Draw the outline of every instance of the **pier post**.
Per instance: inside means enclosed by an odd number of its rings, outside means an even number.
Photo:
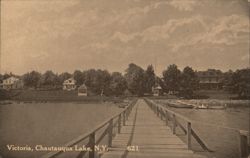
[[[168,113],[169,112],[165,111],[165,116],[166,122],[166,126],[168,126]]]
[[[191,122],[187,122],[187,142],[188,150],[191,150],[191,133],[192,135],[191,130],[192,126],[191,128]]]
[[[240,158],[247,158],[248,154],[249,154],[248,139],[247,137],[248,133],[249,132],[239,131],[239,144]]]
[[[126,111],[126,115],[124,116],[126,116],[126,120],[128,120],[128,117],[129,113],[130,112]]]
[[[163,118],[163,112],[162,107],[160,111],[160,117],[162,121]]]
[[[159,116],[159,107],[157,105],[157,116]]]
[[[89,151],[89,158],[95,158],[95,132],[94,132],[90,134],[89,139],[89,144],[91,151]]]
[[[120,113],[118,120],[118,133],[122,132],[121,131],[121,115]]]
[[[126,119],[125,112],[124,110],[123,115],[123,126],[125,126]]]
[[[173,127],[172,128],[173,132],[172,130],[173,134],[176,134],[176,118],[174,113],[173,115]]]
[[[108,147],[111,147],[112,145],[113,129],[113,120],[112,118],[109,122],[109,127],[108,140]]]

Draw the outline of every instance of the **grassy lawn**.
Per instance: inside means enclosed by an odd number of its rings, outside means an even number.
[[[47,101],[54,102],[52,101],[61,102],[69,102],[73,101],[78,102],[76,101],[85,102],[95,102],[106,101],[121,102],[126,97],[116,97],[96,96],[79,96],[77,95],[77,91],[72,91],[54,90],[50,90],[44,91],[46,90],[41,91],[37,90],[17,90],[15,91],[11,91],[13,97],[11,97],[11,100],[22,101]]]
[[[221,90],[198,90],[200,91],[196,91],[195,94],[203,96],[208,96],[210,100],[211,99],[229,99],[233,97],[237,97],[237,94],[232,94],[228,92]]]

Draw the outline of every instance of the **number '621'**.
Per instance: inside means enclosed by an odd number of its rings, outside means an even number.
[[[139,147],[137,146],[127,146],[127,150],[130,151],[139,151]]]

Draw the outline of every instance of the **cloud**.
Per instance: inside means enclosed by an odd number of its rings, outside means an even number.
[[[221,18],[217,20],[215,26],[213,26],[209,32],[205,34],[201,40],[204,42],[212,43],[217,44],[221,44],[232,45],[237,43],[246,42],[247,39],[249,35],[249,21],[247,17],[236,15],[229,15],[231,16],[226,16]]]
[[[190,18],[170,19],[167,23],[163,25],[153,26],[149,28],[148,28],[142,32],[143,39],[144,43],[146,41],[155,41],[159,40],[166,39],[170,38],[172,33],[179,29],[181,29],[185,26],[189,25],[190,26],[198,24],[205,28],[206,28],[205,24],[201,16],[194,16]]]
[[[174,52],[178,51],[180,48],[188,46],[201,45],[233,45],[248,42],[249,34],[249,29],[248,17],[236,15],[223,16],[213,21],[207,19],[199,15],[191,17],[187,18],[173,19],[168,20],[165,24],[161,25],[157,25],[149,27],[141,31],[127,34],[120,32],[115,32],[112,37],[112,40],[118,40],[125,44],[135,39],[136,38],[142,40],[137,42],[142,45],[147,42],[155,42],[166,41],[171,48]],[[178,31],[185,29],[190,30],[186,32],[176,33],[174,32]]]
[[[124,33],[119,32],[115,32],[113,36],[112,35],[111,40],[118,40],[124,43],[126,43],[132,40],[137,36],[139,36],[139,33],[124,34]]]
[[[51,12],[58,13],[63,11],[68,8],[69,8],[78,4],[80,2],[77,0],[69,0],[71,1],[65,0],[62,0],[58,1],[2,1],[1,4],[2,5],[1,9],[2,9],[4,13],[8,14],[8,16],[3,16],[3,18],[6,18],[11,21],[12,20],[18,20],[26,17],[29,13],[34,11],[34,10],[42,14],[42,13]]]
[[[139,32],[137,32],[126,34],[120,32],[116,32],[112,37],[113,40],[119,40],[122,42],[126,43],[136,38],[137,37],[141,37],[142,41],[141,40],[142,43],[149,42],[156,42],[156,41],[169,39],[174,32],[178,30],[183,28],[184,26],[188,26],[192,27],[194,25],[199,25],[203,28],[206,29],[206,25],[201,16],[197,15],[199,16],[194,16],[190,18],[171,19],[167,21],[168,22],[162,25],[154,25],[147,28]]]
[[[133,7],[118,15],[116,15],[116,20],[120,22],[118,23],[126,24],[130,21],[132,21],[132,19],[136,19],[142,17],[143,17],[149,13],[150,11],[158,9],[159,7],[163,5],[167,5],[169,3],[166,1],[163,1],[159,2],[151,3],[142,7]]]
[[[243,61],[248,61],[250,57],[249,54],[244,54],[246,55],[243,55],[240,59]]]
[[[15,70],[15,60],[18,60],[21,65],[29,62],[34,64],[44,62],[59,63],[57,69],[64,70],[65,64],[74,62],[75,67],[88,63],[94,66],[95,62],[117,60],[117,65],[122,64],[124,65],[131,61],[144,63],[149,62],[152,58],[152,51],[164,58],[161,63],[172,62],[178,57],[181,63],[186,56],[199,56],[198,61],[205,61],[199,57],[206,53],[215,52],[227,53],[237,57],[230,49],[235,47],[235,52],[245,52],[249,41],[248,36],[249,19],[239,2],[232,0],[229,3],[225,1],[220,2],[205,0],[131,0],[124,1],[110,0],[95,0],[91,1],[67,0],[55,1],[27,1],[23,2],[15,1],[4,1],[3,6],[2,31],[4,32],[2,38],[4,68]],[[47,69],[49,65],[44,64],[43,69]],[[19,71],[26,71],[25,66]],[[142,60],[141,56],[146,56]],[[111,65],[116,62],[110,62]]]
[[[207,31],[204,31],[199,33],[195,33],[184,38],[178,42],[173,44],[172,46],[172,50],[177,52],[180,48],[188,46],[209,45],[234,45],[242,43],[247,43],[249,39],[249,24],[248,17],[241,16],[237,15],[231,15],[229,16],[225,16],[221,17],[213,22],[211,25],[207,24]]]
[[[195,0],[173,0],[169,2],[169,6],[170,5],[176,8],[181,11],[191,11],[197,6],[201,4],[199,1]]]

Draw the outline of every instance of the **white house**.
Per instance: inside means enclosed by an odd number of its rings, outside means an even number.
[[[3,79],[2,88],[5,89],[19,89],[23,88],[23,81],[16,77],[12,76],[8,78],[4,80]]]
[[[72,78],[70,78],[66,80],[63,82],[63,90],[69,90],[67,91],[74,90],[76,89],[76,81]]]
[[[87,86],[85,84],[81,85],[78,89],[78,96],[87,96],[88,94]]]

